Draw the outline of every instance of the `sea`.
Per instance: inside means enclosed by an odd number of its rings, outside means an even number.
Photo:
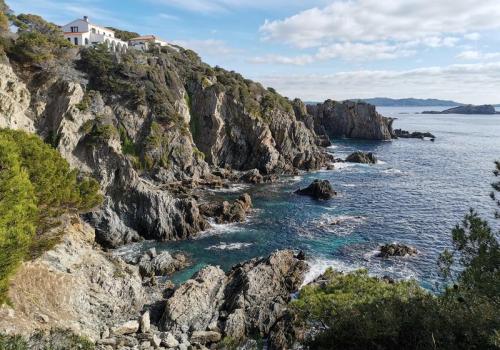
[[[159,251],[184,252],[188,254],[193,266],[169,277],[180,284],[206,265],[217,265],[226,270],[238,263],[256,257],[265,256],[278,249],[290,248],[305,251],[310,267],[305,283],[311,281],[329,267],[346,272],[362,268],[377,276],[389,276],[396,279],[415,279],[425,288],[436,291],[443,287],[437,264],[438,255],[451,245],[451,231],[471,208],[476,210],[495,226],[499,223],[493,219],[494,203],[489,197],[495,160],[500,160],[500,115],[431,115],[419,114],[424,110],[443,110],[445,107],[378,107],[378,112],[385,116],[395,118],[394,127],[410,131],[430,132],[436,136],[435,141],[415,139],[402,139],[384,142],[343,139],[332,139],[333,145],[327,149],[337,157],[343,158],[355,151],[373,152],[380,161],[375,165],[339,164],[335,170],[325,170],[281,178],[277,183],[252,186],[243,184],[212,193],[215,198],[234,199],[244,192],[251,194],[255,209],[244,223],[215,225],[195,240],[162,243],[146,241],[118,249],[117,254],[132,254],[154,247]],[[330,201],[319,201],[293,193],[297,189],[309,185],[313,179],[328,179],[339,195]],[[379,245],[395,242],[415,246],[420,254],[413,257],[381,259],[376,254]]]

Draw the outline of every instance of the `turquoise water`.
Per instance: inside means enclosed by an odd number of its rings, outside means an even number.
[[[146,242],[122,250],[141,249],[156,245],[158,250],[185,251],[190,255],[195,265],[172,277],[177,283],[189,278],[195,271],[208,264],[218,265],[226,269],[239,262],[283,248],[303,249],[307,253],[311,266],[309,280],[329,266],[346,271],[362,267],[377,275],[387,275],[397,278],[415,278],[428,288],[434,288],[438,280],[436,262],[438,254],[450,244],[450,230],[472,206],[491,219],[493,208],[489,195],[494,159],[500,159],[500,116],[426,115],[416,114],[424,108],[391,108],[378,108],[383,115],[398,118],[393,126],[411,131],[429,131],[436,135],[436,142],[403,139],[390,142],[372,142],[352,140],[334,140],[334,146],[328,149],[341,158],[357,150],[375,153],[381,162],[373,166],[349,164],[333,171],[321,171],[297,177],[284,178],[278,183],[253,187],[236,186],[233,190],[214,194],[231,198],[244,191],[251,194],[256,208],[246,223],[217,226],[196,240],[166,243]],[[339,194],[334,200],[321,202],[292,194],[295,189],[308,185],[315,178],[328,179]],[[374,251],[379,244],[398,242],[414,245],[421,252],[417,257],[383,260],[374,256]],[[338,225],[330,225],[335,220]]]

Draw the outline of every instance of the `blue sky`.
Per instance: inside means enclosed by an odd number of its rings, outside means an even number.
[[[63,24],[87,14],[98,25],[113,26],[145,34],[157,34],[166,40],[196,50],[207,63],[240,72],[245,76],[274,87],[284,95],[317,101],[329,98],[340,100],[347,98],[385,96],[397,98],[410,97],[451,99],[471,103],[500,103],[500,0],[488,0],[304,0],[106,0],[6,0],[15,13],[36,13],[58,24]]]

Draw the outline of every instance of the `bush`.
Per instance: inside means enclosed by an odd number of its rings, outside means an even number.
[[[64,49],[72,47],[72,44],[64,38],[62,31],[54,24],[48,22],[39,16],[27,14],[22,14],[12,18],[19,27],[19,36],[10,50],[9,54],[13,59],[22,63],[31,64],[38,64],[55,58],[60,56]]]
[[[77,214],[89,211],[102,202],[102,196],[99,192],[99,185],[95,180],[87,178],[78,179],[76,171],[70,169],[68,163],[61,157],[59,153],[35,135],[30,135],[24,132],[4,129],[0,131],[0,200],[0,304],[6,301],[7,280],[26,255],[37,255],[57,243],[57,236],[48,233],[59,224],[58,218],[64,214]]]
[[[32,239],[35,233],[37,214],[38,212],[36,204],[35,191],[30,181],[28,173],[22,169],[16,145],[13,141],[0,138],[0,192],[2,195],[0,197],[0,305],[6,301],[6,294],[8,286],[8,279],[19,265],[28,251]]]

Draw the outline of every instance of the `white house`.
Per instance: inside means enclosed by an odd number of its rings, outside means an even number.
[[[75,45],[82,46],[95,45],[93,44],[105,43],[114,51],[126,51],[128,45],[125,41],[115,38],[115,32],[109,29],[90,23],[89,18],[85,15],[82,19],[78,19],[67,24],[62,27],[64,33],[64,37]]]
[[[168,46],[169,44],[165,41],[159,38],[154,35],[147,35],[143,36],[140,36],[129,40],[129,46],[139,50],[144,50],[142,51],[148,50],[151,46],[155,45],[160,46]]]

